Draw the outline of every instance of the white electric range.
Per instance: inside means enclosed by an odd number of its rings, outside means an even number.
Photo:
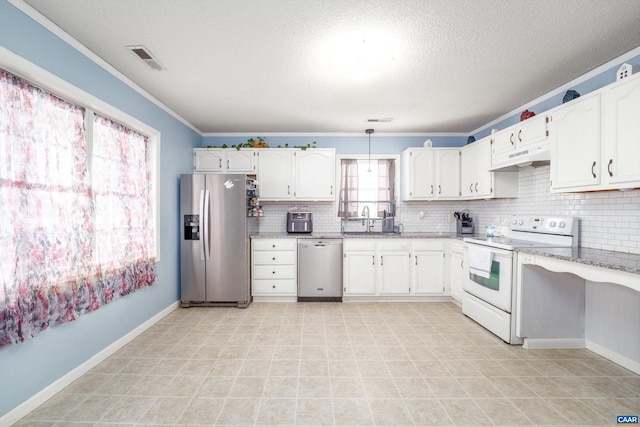
[[[462,312],[510,344],[521,344],[523,340],[515,335],[516,309],[516,272],[518,249],[540,247],[565,248],[569,251],[578,245],[579,237],[579,221],[576,217],[551,215],[514,215],[510,221],[509,236],[489,237],[485,239],[471,237],[463,238],[468,248],[465,252],[465,261],[470,270],[468,277],[464,278],[463,285]]]

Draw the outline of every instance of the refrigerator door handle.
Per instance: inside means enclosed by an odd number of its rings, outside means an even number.
[[[205,260],[210,260],[210,250],[209,227],[210,194],[209,190],[205,190],[204,193],[204,240],[203,238]]]
[[[199,227],[198,229],[200,233],[199,247],[200,249],[200,260],[204,260],[204,235],[203,231],[204,219],[204,210],[203,210],[205,194],[205,190],[200,190],[199,216]]]

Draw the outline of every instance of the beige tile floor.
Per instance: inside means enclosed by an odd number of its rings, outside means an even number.
[[[461,314],[459,307],[449,303],[254,303],[248,308],[200,308],[178,309],[20,421],[21,426],[302,425],[616,425],[615,415],[640,415],[640,377],[587,350],[529,350],[507,345]]]

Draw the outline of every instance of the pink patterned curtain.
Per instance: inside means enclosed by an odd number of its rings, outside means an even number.
[[[98,156],[90,163],[85,128],[85,109],[61,99],[7,72],[0,70],[0,225],[0,347],[27,340],[50,326],[75,320],[79,314],[92,311],[109,302],[138,288],[152,284],[155,278],[153,259],[142,253],[134,231],[125,242],[121,228],[140,223],[147,217],[139,218],[140,202],[128,203],[137,196],[144,197],[147,205],[150,185],[147,166],[114,161],[105,166]],[[107,189],[91,187],[90,165],[98,170],[112,168],[92,180],[95,184],[108,175],[111,182],[121,180],[121,187],[128,190],[117,194],[122,202],[108,213],[98,212],[102,195],[114,198]],[[112,146],[103,141],[95,141],[92,149],[98,153],[112,150]],[[98,247],[105,244],[105,233],[114,233],[110,248],[117,247],[116,253]],[[134,141],[124,138],[111,143],[116,147]],[[141,146],[130,149],[146,151],[147,143],[144,137]],[[143,185],[146,190],[131,192],[129,187]],[[120,159],[126,156],[125,150],[114,155]],[[145,175],[146,184],[140,182],[139,174]],[[129,224],[123,225],[123,218],[130,218]],[[142,243],[152,250],[154,244]]]

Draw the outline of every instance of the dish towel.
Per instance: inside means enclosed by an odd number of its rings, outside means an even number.
[[[492,263],[492,254],[491,249],[473,245],[468,245],[469,263],[469,267],[470,273],[486,278],[490,278],[491,267]]]

